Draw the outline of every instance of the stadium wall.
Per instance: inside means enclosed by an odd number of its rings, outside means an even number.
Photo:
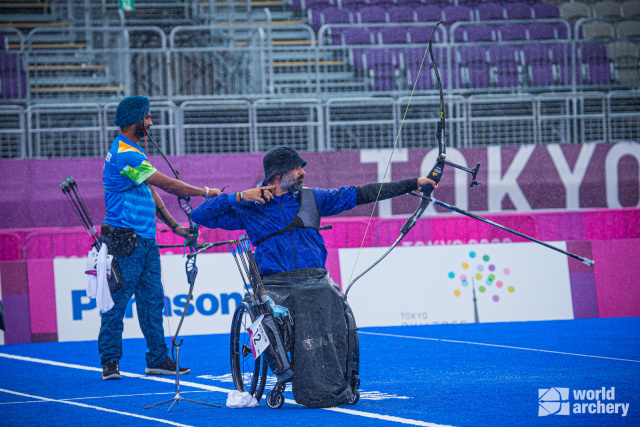
[[[449,150],[449,159],[474,166],[480,160],[485,168],[478,178],[484,185],[468,192],[466,178],[450,171],[437,190],[437,198],[473,211],[488,211],[486,217],[544,241],[553,241],[571,251],[596,260],[594,269],[545,249],[556,259],[562,259],[559,276],[566,276],[565,314],[570,318],[640,316],[640,292],[637,287],[640,265],[634,258],[640,251],[640,143],[618,143],[562,146],[498,147]],[[89,248],[86,233],[76,225],[77,221],[56,185],[69,175],[76,177],[94,220],[100,223],[104,214],[100,175],[103,159],[3,161],[0,175],[7,184],[0,192],[2,230],[0,234],[0,297],[5,305],[7,332],[0,342],[13,343],[96,338],[92,331],[84,338],[69,333],[70,323],[61,337],[62,317],[92,315],[91,326],[76,325],[75,329],[91,330],[99,319],[97,311],[79,292],[84,288],[82,259]],[[545,267],[529,246],[521,246],[522,239],[472,219],[435,210],[421,219],[399,248],[409,257],[442,258],[448,250],[458,251],[450,259],[485,248],[509,247],[541,272]],[[302,154],[309,163],[307,185],[325,187],[381,181],[390,153],[387,149],[359,151]],[[189,170],[189,182],[198,185],[230,185],[230,192],[251,187],[260,180],[262,154],[189,156],[172,159],[180,170]],[[349,216],[324,219],[333,229],[323,233],[329,252],[327,267],[340,284],[348,283],[350,249],[359,248],[368,222],[367,206]],[[212,291],[205,291],[193,318],[201,317],[199,324],[209,325],[216,316],[224,323],[242,286],[222,247],[199,261],[205,265],[230,266],[229,287],[219,290],[211,280]],[[417,199],[407,196],[379,206],[364,240],[365,254],[390,245],[395,239],[406,215],[417,207]],[[396,150],[390,172],[392,180],[426,173],[433,163],[434,150]],[[184,283],[182,258],[163,251],[165,283]],[[407,278],[407,292],[393,292],[409,299],[419,288],[419,279],[432,276],[418,263]],[[227,240],[241,233],[205,229],[201,241]],[[374,282],[402,261],[391,259],[367,280]],[[178,288],[172,293],[173,310],[178,310],[183,289]],[[170,233],[158,235],[162,243],[180,243],[177,237]],[[457,321],[431,315],[424,323]],[[402,323],[397,311],[388,324]],[[544,312],[545,296],[540,292],[540,309]],[[211,333],[206,327],[187,333]],[[164,171],[159,158],[152,161]],[[237,174],[237,169],[254,173]],[[166,196],[169,207],[172,196]]]
[[[532,211],[558,209],[640,207],[640,142],[619,142],[536,146],[495,146],[479,148],[447,149],[447,158],[459,164],[473,166],[483,163],[477,178],[483,185],[472,190],[468,188],[468,174],[449,168],[435,194],[441,200],[474,212]],[[103,158],[3,160],[0,164],[0,181],[11,184],[0,187],[0,228],[65,227],[77,224],[58,185],[69,176],[75,176],[92,218],[99,222],[104,216],[104,200],[102,186]],[[391,149],[302,153],[307,163],[305,184],[311,187],[331,188],[346,185],[357,185],[382,181],[391,153]],[[262,180],[262,153],[249,154],[195,155],[172,157],[171,161],[187,182],[193,185],[226,188],[228,192],[251,188]],[[386,180],[393,180],[426,175],[436,161],[437,149],[395,149]],[[378,203],[376,216],[409,215],[415,208],[416,200],[408,196]],[[349,216],[370,216],[370,206],[360,206],[344,215]],[[172,176],[162,158],[151,157],[151,163],[164,173]],[[443,213],[444,208],[429,208],[428,213]]]

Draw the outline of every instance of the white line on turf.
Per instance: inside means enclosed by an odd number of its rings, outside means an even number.
[[[53,399],[40,396],[31,395],[10,390],[0,388],[0,392],[2,392],[42,400],[48,402],[61,403],[76,406],[107,412],[153,421],[183,427],[191,427],[188,425],[182,424],[166,420],[125,412],[85,404],[76,402],[71,402],[63,400]]]
[[[74,398],[58,399],[64,401],[85,400],[100,399],[115,398],[128,397],[141,396],[164,395],[174,395],[176,392],[161,392],[157,393],[142,393],[122,395],[89,396]],[[42,403],[39,401],[28,400],[30,401],[0,402],[0,405],[18,404],[29,403]],[[209,390],[191,390],[189,391],[181,391],[181,394],[194,393],[205,393]]]
[[[450,427],[450,426],[403,418],[341,408],[323,408],[327,410],[357,416],[419,426],[432,427]],[[100,368],[86,366],[66,363],[15,355],[4,353],[0,353],[0,357],[43,364],[84,370],[102,372]],[[121,376],[143,379],[159,382],[174,384],[174,379],[123,372],[121,371]],[[180,383],[183,387],[187,386],[212,391],[222,392],[227,394],[233,390],[181,380]],[[298,405],[295,400],[285,399],[286,403]],[[62,403],[73,404],[88,406],[74,402],[58,401]]]
[[[365,334],[372,335],[393,337],[432,341],[437,341],[455,343],[476,345],[493,347],[513,349],[549,353],[583,357],[621,361],[640,363],[640,360],[625,359],[601,356],[581,354],[557,351],[538,349],[526,348],[522,347],[512,346],[493,344],[473,342],[454,340],[443,339],[424,337],[407,336],[401,335],[380,333],[359,331],[359,334]]]

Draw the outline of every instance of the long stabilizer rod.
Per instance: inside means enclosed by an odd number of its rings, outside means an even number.
[[[457,207],[438,200],[432,197],[427,198],[434,204],[450,210],[481,221],[487,224],[491,225],[529,240],[578,260],[591,267],[594,265],[594,261],[590,259],[583,257],[561,249],[522,233],[502,225],[489,220],[485,218],[464,210]],[[412,192],[408,194],[423,198],[421,194],[417,192]]]

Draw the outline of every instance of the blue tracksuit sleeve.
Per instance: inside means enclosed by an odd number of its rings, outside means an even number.
[[[235,198],[231,202],[229,197],[234,197],[236,194],[228,195],[224,193],[216,197],[205,201],[192,211],[191,216],[192,220],[196,223],[211,228],[219,228],[227,230],[237,230],[246,228],[239,214],[232,208],[235,203]]]
[[[353,186],[346,187],[344,186],[337,189],[327,189],[313,188],[314,193],[318,207],[321,216],[329,216],[336,215],[340,213],[355,208],[357,201],[357,195],[356,188]]]

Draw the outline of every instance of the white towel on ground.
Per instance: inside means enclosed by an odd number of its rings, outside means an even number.
[[[101,248],[98,254],[97,262],[96,275],[87,274],[87,282],[86,291],[87,297],[96,299],[96,304],[103,314],[104,313],[111,309],[114,305],[108,286],[107,271],[107,259],[108,251],[106,246],[103,242]]]
[[[258,403],[255,397],[251,395],[247,392],[242,392],[234,390],[229,393],[226,403],[226,406],[233,409],[244,408],[248,408],[257,407]]]

